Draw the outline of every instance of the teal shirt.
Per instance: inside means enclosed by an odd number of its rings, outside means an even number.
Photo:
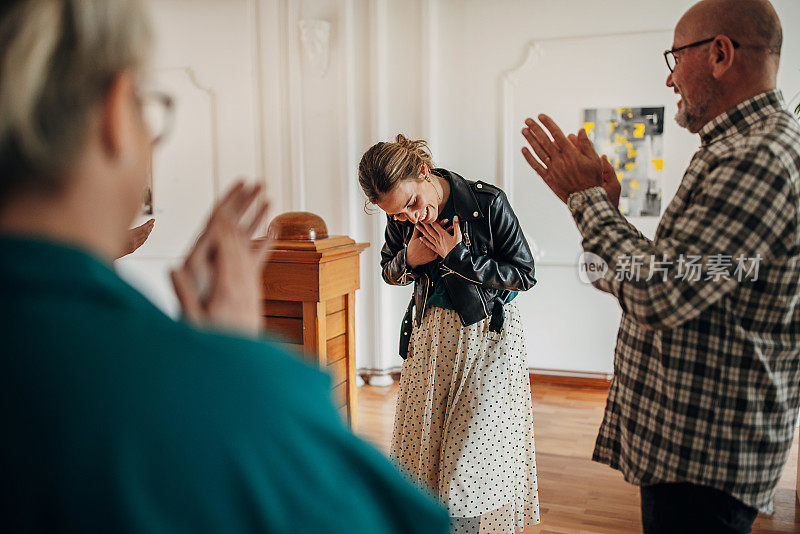
[[[201,331],[167,317],[113,272],[109,266],[76,249],[30,240],[0,238],[0,391],[3,435],[0,470],[3,474],[2,520],[8,532],[277,533],[447,533],[447,513],[402,477],[389,461],[346,429],[330,400],[329,378],[272,343]]]

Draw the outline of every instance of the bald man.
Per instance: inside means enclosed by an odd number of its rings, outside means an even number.
[[[598,274],[592,284],[616,297],[623,311],[616,348],[614,375],[593,458],[620,470],[628,481],[640,486],[644,533],[750,532],[758,511],[771,512],[773,495],[791,449],[800,400],[800,126],[786,109],[776,83],[782,38],[781,24],[771,4],[764,0],[707,0],[694,5],[676,24],[672,49],[664,53],[670,71],[665,84],[680,96],[676,122],[700,137],[701,146],[688,167],[676,195],[667,208],[652,242],[641,234],[617,211],[621,187],[609,163],[597,156],[585,131],[567,137],[546,114],[527,121],[523,133],[532,150],[522,149],[529,164],[569,207]]]

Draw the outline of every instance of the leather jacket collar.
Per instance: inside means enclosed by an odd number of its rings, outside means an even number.
[[[475,194],[466,180],[459,175],[446,169],[436,168],[431,172],[449,180],[453,197],[455,211],[460,220],[465,221],[477,220],[484,216]]]

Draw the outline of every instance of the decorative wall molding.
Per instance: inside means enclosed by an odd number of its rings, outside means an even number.
[[[331,25],[328,21],[317,19],[304,19],[298,21],[299,35],[306,62],[313,74],[320,78],[324,77],[330,64],[330,53]]]
[[[339,74],[339,87],[341,102],[339,107],[340,147],[340,189],[342,212],[341,220],[345,225],[345,231],[350,237],[359,238],[358,209],[361,192],[356,180],[358,161],[357,125],[358,121],[356,101],[357,80],[356,75],[357,49],[356,28],[356,0],[340,0],[337,18],[338,26],[334,29],[339,41],[338,49],[342,56],[341,72]],[[363,294],[370,291],[370,282],[374,283],[374,275],[367,266],[366,287],[356,293],[356,331],[356,366],[359,361],[363,362],[367,354],[376,354],[373,349],[376,345],[374,328],[369,328],[365,323],[375,316],[374,302]],[[370,261],[372,255],[368,250],[362,261]],[[370,332],[365,337],[362,332]]]
[[[388,137],[388,75],[388,44],[387,39],[388,33],[387,0],[369,0],[369,35],[370,53],[369,64],[371,96],[369,140],[382,139]],[[386,321],[379,321],[371,331],[371,362],[383,368],[383,354],[391,344],[386,342],[392,334],[390,326]],[[376,275],[371,279],[371,316],[378,318],[382,303],[389,301],[388,290],[384,285],[380,277]],[[370,242],[379,244],[383,242],[383,226],[381,217],[373,217],[369,219],[370,235]],[[380,246],[375,246],[368,250],[369,254],[364,256],[364,261],[369,261],[371,265],[379,265],[380,257]]]
[[[622,38],[668,32],[672,32],[672,28],[643,31],[579,35],[539,39],[532,41],[525,45],[522,55],[523,59],[513,68],[504,72],[500,76],[500,127],[498,154],[498,174],[501,178],[500,186],[506,193],[512,203],[514,202],[514,185],[513,164],[514,158],[519,157],[518,152],[513,148],[517,145],[511,141],[513,123],[518,122],[521,130],[522,118],[513,116],[513,96],[517,81],[522,72],[535,67],[546,52],[546,45],[573,40],[616,37]]]
[[[302,211],[306,209],[306,182],[303,155],[304,154],[301,70],[298,28],[298,0],[278,0],[279,19],[284,23],[279,25],[279,32],[282,90],[282,100],[283,122],[288,133],[288,141],[285,145],[286,160],[288,164],[285,175],[289,186],[288,190],[289,196],[287,205],[291,210]]]
[[[372,139],[382,139],[388,135],[387,127],[388,113],[387,107],[388,61],[388,45],[387,38],[388,34],[387,7],[386,0],[369,0],[369,15],[370,23],[369,27],[370,61],[371,108],[370,135]]]
[[[213,164],[213,191],[215,202],[220,196],[220,187],[219,144],[218,111],[217,97],[215,91],[209,86],[202,84],[199,80],[195,70],[190,67],[184,67],[183,70],[192,84],[200,91],[207,95],[209,102],[211,131],[213,144],[212,143],[211,152]]]
[[[253,61],[254,105],[256,113],[254,137],[256,141],[255,146],[256,153],[255,158],[256,180],[263,185],[266,191],[268,186],[266,173],[267,165],[267,156],[265,148],[266,139],[265,116],[264,71],[264,59],[262,51],[265,45],[262,23],[262,9],[261,0],[250,0],[248,4],[248,10],[250,14],[252,37]],[[265,227],[262,232],[267,232]]]
[[[343,213],[342,221],[346,221],[347,234],[354,237],[358,231],[357,214],[358,200],[360,192],[356,182],[358,159],[356,133],[357,116],[356,111],[356,52],[357,48],[356,39],[355,0],[341,0],[339,13],[340,29],[338,33],[341,40],[344,59],[343,72],[340,78],[340,87],[342,97],[340,126],[342,134],[342,154],[341,158]]]
[[[518,156],[513,148],[514,144],[510,140],[511,125],[514,120],[513,113],[513,92],[520,72],[534,67],[542,56],[543,52],[540,42],[533,42],[528,45],[523,59],[518,66],[505,72],[501,77],[500,132],[500,153],[498,160],[500,167],[498,174],[501,178],[500,188],[504,190],[512,204],[514,200],[513,175],[513,158]],[[519,122],[519,118],[515,119]]]
[[[157,224],[166,230],[157,232],[136,252],[136,259],[152,261],[166,261],[178,255],[194,237],[209,205],[219,196],[221,184],[219,114],[217,92],[208,84],[202,82],[193,66],[178,66],[152,69],[148,75],[154,85],[175,96],[174,127],[154,152],[152,162],[154,214]],[[185,202],[187,188],[192,188],[192,202]]]
[[[423,137],[428,141],[432,154],[439,154],[439,126],[438,101],[439,77],[439,0],[424,0],[421,4],[422,35],[423,43],[420,61],[422,68],[422,83],[421,92]]]
[[[220,190],[219,142],[218,111],[217,96],[214,89],[200,81],[196,72],[191,66],[163,68],[153,70],[152,74],[156,76],[163,74],[174,73],[181,73],[185,75],[190,84],[207,97],[208,101],[210,132],[212,136],[212,144],[210,148],[213,165],[212,169],[213,183],[213,192],[215,200],[219,198]]]
[[[293,186],[292,193],[292,204],[295,210],[304,211],[307,206],[307,187],[304,158],[304,137],[302,87],[298,27],[298,18],[299,2],[295,0],[287,0],[287,13],[286,27],[288,32],[287,41],[288,48],[289,86],[288,96],[290,100],[289,108],[290,112],[291,165],[292,169],[291,177]]]

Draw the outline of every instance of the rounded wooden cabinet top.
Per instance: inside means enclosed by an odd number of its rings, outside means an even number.
[[[310,212],[288,212],[278,216],[273,219],[268,228],[267,235],[270,239],[284,241],[314,241],[320,239],[325,239],[329,237],[326,224],[322,218]]]

